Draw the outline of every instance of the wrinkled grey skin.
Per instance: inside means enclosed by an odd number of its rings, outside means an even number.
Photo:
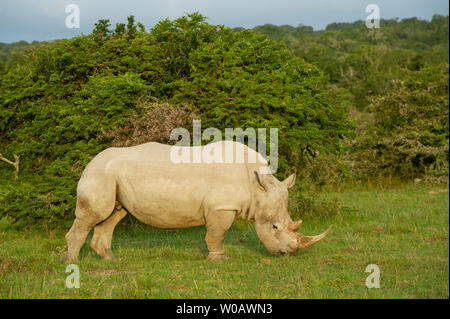
[[[68,252],[63,261],[70,262],[77,260],[79,252],[90,230],[94,227],[94,235],[91,242],[91,247],[106,260],[114,259],[111,246],[113,231],[118,222],[129,212],[142,222],[155,227],[170,229],[206,225],[206,240],[209,252],[208,259],[213,260],[226,258],[222,245],[225,234],[236,219],[253,220],[259,238],[272,255],[294,253],[299,249],[305,249],[324,237],[328,231],[320,235],[312,237],[297,233],[302,221],[293,222],[288,213],[288,188],[295,184],[295,173],[280,183],[269,171],[267,162],[255,151],[239,143],[223,141],[196,148],[221,155],[217,158],[225,159],[226,148],[231,147],[235,153],[243,152],[245,160],[241,162],[206,162],[194,163],[192,151],[189,163],[174,162],[173,153],[180,150],[172,146],[155,143],[148,143],[132,147],[116,148],[109,148],[97,155],[85,168],[77,188],[76,218],[66,237]],[[182,149],[193,151],[196,147]],[[256,162],[248,159],[257,158]]]

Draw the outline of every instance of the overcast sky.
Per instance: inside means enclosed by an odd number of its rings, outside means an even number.
[[[366,6],[371,3],[377,4],[380,9],[380,17],[384,19],[414,17],[430,20],[433,14],[449,15],[449,9],[448,0],[313,0],[174,0],[0,0],[0,42],[13,42],[21,40],[50,40],[73,37],[82,33],[89,34],[92,30],[95,22],[101,19],[110,19],[113,25],[118,22],[126,22],[126,17],[131,14],[135,16],[137,21],[142,22],[147,28],[153,26],[161,19],[178,17],[188,13],[198,11],[209,18],[209,22],[213,24],[222,24],[232,27],[242,26],[247,28],[268,23],[279,25],[287,24],[295,26],[300,24],[312,26],[315,30],[325,28],[327,24],[334,22],[353,22],[357,20],[365,20],[368,14],[365,10]],[[65,11],[66,6],[73,3],[78,5],[80,9],[80,29],[70,29],[65,26],[65,20],[68,15]]]

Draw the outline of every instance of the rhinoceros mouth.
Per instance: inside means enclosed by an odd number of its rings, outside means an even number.
[[[296,251],[279,250],[279,251],[272,252],[272,255],[277,256],[291,255],[295,255],[296,253]]]
[[[330,226],[324,233],[314,236],[307,236],[300,233],[294,233],[297,237],[297,243],[295,247],[289,247],[289,249],[270,250],[270,253],[274,256],[281,256],[289,254],[290,255],[296,255],[298,250],[302,250],[306,249],[316,243],[322,239],[330,232],[331,228]]]

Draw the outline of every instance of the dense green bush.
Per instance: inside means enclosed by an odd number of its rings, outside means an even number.
[[[381,20],[379,29],[367,29],[363,20],[352,23],[331,23],[325,30],[313,31],[301,25],[297,27],[267,25],[255,27],[255,31],[268,35],[272,39],[284,42],[293,54],[319,67],[329,77],[331,84],[327,88],[335,106],[348,110],[348,117],[357,126],[355,137],[343,140],[340,154],[321,154],[313,158],[302,174],[320,185],[351,179],[382,179],[386,176],[403,179],[422,178],[428,181],[448,182],[448,123],[448,87],[449,35],[449,16],[434,15],[431,21],[421,20],[416,18]],[[242,32],[241,28],[234,31]]]
[[[112,30],[107,20],[100,20],[92,34],[48,43],[41,43],[30,46],[23,55],[0,69],[0,148],[4,156],[11,158],[15,153],[21,157],[19,180],[14,182],[12,167],[0,162],[0,215],[34,221],[38,219],[71,221],[75,202],[76,184],[85,165],[99,152],[111,144],[111,140],[105,137],[119,127],[130,130],[150,127],[130,124],[142,112],[136,104],[143,99],[156,99],[160,114],[174,107],[187,108],[200,115],[203,128],[252,127],[279,128],[279,141],[281,173],[304,163],[304,151],[330,153],[339,151],[341,137],[349,133],[351,127],[342,108],[333,107],[331,97],[325,89],[326,77],[319,69],[291,55],[286,47],[252,31],[235,32],[227,27],[209,25],[200,14],[193,14],[174,20],[163,20],[148,32],[130,16],[127,24],[118,24]],[[166,121],[154,121],[154,125],[167,125]]]
[[[419,70],[409,72],[405,79],[397,83],[393,89],[384,95],[374,97],[364,120],[364,127],[360,127],[355,138],[344,141],[345,146],[341,154],[323,156],[311,164],[306,171],[311,179],[324,184],[330,180],[339,181],[355,179],[381,178],[386,175],[406,180],[419,179],[435,183],[449,183],[449,64],[442,64],[433,66],[427,66]]]
[[[385,96],[381,96],[373,99],[373,104],[376,130],[373,135],[377,138],[376,147],[379,161],[382,170],[390,169],[394,174],[409,177],[418,177],[422,176],[441,177],[448,182],[449,152],[449,64],[435,66],[425,67],[420,70],[412,72],[407,78],[396,85],[394,89]]]

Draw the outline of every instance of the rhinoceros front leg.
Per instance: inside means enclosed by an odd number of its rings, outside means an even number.
[[[225,252],[222,247],[224,238],[227,231],[231,226],[235,218],[236,211],[215,210],[209,212],[205,214],[206,226],[207,231],[205,239],[208,247],[209,252],[207,256],[208,260],[214,260],[227,259]]]

